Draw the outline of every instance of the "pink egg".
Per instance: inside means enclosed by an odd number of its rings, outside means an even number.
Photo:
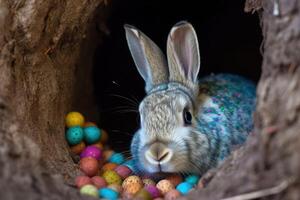
[[[96,160],[100,160],[102,156],[102,153],[100,149],[95,146],[89,146],[85,148],[80,155],[80,158],[91,157],[95,158]]]
[[[91,180],[93,184],[94,185],[99,189],[107,186],[107,184],[104,178],[103,178],[99,176],[95,176],[91,178]]]
[[[126,166],[122,165],[119,166],[113,170],[116,172],[117,172],[117,174],[121,176],[123,180],[124,179],[126,178],[132,173],[131,169]]]
[[[170,190],[169,192],[167,192],[165,196],[164,195],[165,200],[174,200],[180,197],[181,196],[180,192],[175,189]]]
[[[99,170],[99,165],[98,161],[94,158],[90,157],[85,157],[80,160],[80,170],[86,175],[90,177],[95,176]]]
[[[146,190],[151,194],[152,198],[156,198],[161,197],[161,194],[157,187],[154,185],[147,185],[144,187],[145,189]]]
[[[79,188],[80,188],[85,185],[90,184],[92,183],[91,179],[87,176],[77,176],[75,180],[75,185]]]

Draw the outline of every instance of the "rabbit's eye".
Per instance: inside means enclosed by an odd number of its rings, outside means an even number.
[[[190,112],[186,109],[184,109],[183,113],[184,121],[185,125],[191,125],[192,120],[192,116]]]

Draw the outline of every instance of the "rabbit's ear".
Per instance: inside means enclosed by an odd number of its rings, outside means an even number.
[[[126,33],[126,37],[129,48],[134,61],[137,68],[139,72],[145,81],[146,83],[146,91],[148,91],[155,85],[168,82],[168,69],[166,60],[164,55],[158,46],[149,38],[139,30],[132,26],[128,25],[124,25]]]
[[[169,34],[168,39],[167,46],[168,66],[169,64],[170,81],[177,81],[181,82],[192,81],[194,84],[197,80],[197,76],[200,68],[200,56],[198,42],[196,33],[192,25],[185,21],[181,21],[173,26]]]

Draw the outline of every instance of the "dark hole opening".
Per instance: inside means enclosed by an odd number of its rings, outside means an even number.
[[[137,112],[131,112],[133,109],[130,102],[124,98],[136,99],[139,103],[145,95],[144,88],[144,81],[140,76],[134,64],[127,46],[123,25],[126,23],[136,26],[147,35],[165,52],[166,46],[167,36],[172,26],[177,22],[181,20],[186,20],[192,23],[197,33],[199,42],[201,58],[201,67],[199,77],[212,73],[218,73],[223,72],[239,74],[258,83],[260,75],[262,58],[260,52],[260,46],[262,39],[258,16],[244,12],[244,2],[239,0],[195,1],[184,2],[180,1],[147,1],[130,0],[132,1],[113,1],[112,4],[111,16],[108,21],[108,26],[111,32],[104,40],[95,53],[94,62],[94,73],[95,95],[99,106],[100,120],[100,126],[108,130],[110,137],[110,143],[115,150],[120,151],[128,150],[132,136],[139,126],[139,117]]]

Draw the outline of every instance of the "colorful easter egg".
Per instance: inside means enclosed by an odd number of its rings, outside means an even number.
[[[80,190],[80,194],[94,197],[98,197],[98,190],[95,186],[91,185],[85,185],[83,186],[82,186]]]
[[[68,129],[65,135],[67,141],[69,145],[75,145],[81,143],[83,139],[83,131],[81,127],[77,126],[73,127],[72,127]]]
[[[85,157],[80,160],[80,170],[86,175],[91,177],[96,175],[99,169],[99,165],[97,160],[95,158],[89,157]]]
[[[78,126],[82,126],[84,123],[84,119],[83,115],[78,112],[71,112],[66,115],[65,122],[66,126],[70,128],[71,127]]]
[[[122,183],[122,179],[121,178],[115,171],[111,170],[106,170],[103,174],[102,176],[106,181],[108,184],[108,185],[113,184],[120,184]]]

